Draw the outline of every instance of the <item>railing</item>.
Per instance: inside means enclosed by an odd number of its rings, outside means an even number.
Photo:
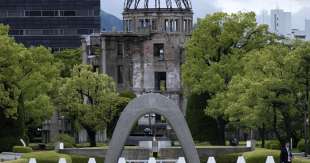
[[[186,163],[185,158],[183,157],[181,157],[177,160],[157,160],[153,157],[148,160],[127,160],[124,158],[119,158],[119,159],[118,163]],[[275,163],[273,156],[268,156],[265,162],[266,163]],[[246,163],[246,161],[244,157],[243,156],[239,156],[236,163]],[[216,161],[214,157],[209,157],[207,163],[216,163]],[[36,159],[34,158],[30,158],[28,163],[37,163]],[[59,163],[67,163],[65,158],[60,158],[58,162]],[[88,162],[89,163],[96,163],[96,162],[95,158],[90,158]]]

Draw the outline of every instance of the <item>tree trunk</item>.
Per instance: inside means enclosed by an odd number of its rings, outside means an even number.
[[[96,147],[96,131],[92,129],[88,128],[86,130],[87,132],[90,144],[91,147]]]
[[[20,138],[22,138],[28,145],[28,138],[26,134],[25,116],[25,111],[24,100],[24,96],[22,92],[21,93],[19,96],[18,101],[17,112],[18,116],[17,114],[17,118],[19,125],[19,132]]]
[[[263,126],[260,128],[258,128],[259,134],[262,142],[261,145],[262,148],[265,148],[265,125],[263,122]]]
[[[293,147],[296,147],[298,143],[299,140],[297,134],[293,128],[292,125],[292,121],[288,113],[286,112],[282,112],[282,114],[285,120],[284,123],[286,135],[286,141],[290,141],[291,137],[293,140]]]
[[[217,138],[218,145],[223,145],[227,144],[225,142],[225,131],[226,123],[224,119],[222,118],[217,118],[217,130],[218,140]]]
[[[277,113],[275,108],[273,108],[273,130],[275,134],[281,145],[281,146],[285,144],[286,142],[285,141],[281,136],[278,130],[277,125]]]

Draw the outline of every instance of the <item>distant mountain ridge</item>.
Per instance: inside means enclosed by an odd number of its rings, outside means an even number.
[[[122,20],[115,16],[104,11],[101,11],[101,25],[102,31],[112,31],[113,27],[115,27],[116,31],[123,31],[123,25]]]

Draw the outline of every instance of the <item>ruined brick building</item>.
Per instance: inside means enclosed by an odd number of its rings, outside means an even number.
[[[185,58],[184,50],[185,42],[189,38],[192,31],[193,21],[193,14],[190,0],[156,0],[152,1],[146,0],[125,0],[124,5],[123,18],[124,32],[107,32],[83,37],[82,41],[83,55],[83,62],[87,64],[92,64],[101,72],[110,75],[116,81],[119,91],[129,90],[134,92],[138,96],[142,94],[152,92],[161,93],[166,96],[175,101],[184,112],[185,102],[182,90],[181,81],[181,66]],[[147,115],[139,121],[139,124],[147,124],[148,120]],[[152,121],[160,121],[155,115]]]

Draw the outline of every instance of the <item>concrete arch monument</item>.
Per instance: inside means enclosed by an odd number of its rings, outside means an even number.
[[[164,96],[159,94],[145,94],[135,99],[129,103],[122,113],[119,119],[113,134],[105,160],[106,163],[116,163],[121,155],[123,147],[129,134],[135,123],[141,117],[146,114],[151,113],[155,113],[163,116],[167,119],[171,126],[174,130],[182,146],[186,159],[188,163],[200,163],[199,156],[194,144],[193,139],[185,119],[183,114],[175,103]]]

